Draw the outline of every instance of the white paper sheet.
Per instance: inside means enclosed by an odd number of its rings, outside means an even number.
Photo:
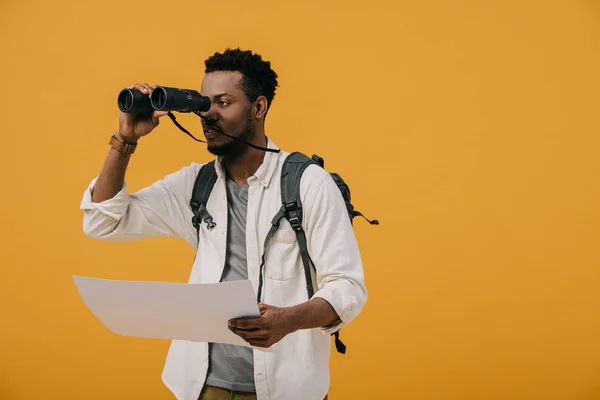
[[[74,276],[74,280],[82,299],[95,316],[111,331],[120,335],[159,339],[175,339],[202,342],[210,342],[241,345],[254,348],[228,329],[228,320],[240,317],[254,317],[260,315],[253,288],[249,280],[234,281],[211,284],[195,284],[112,280]]]

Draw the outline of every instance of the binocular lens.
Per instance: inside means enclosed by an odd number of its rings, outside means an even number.
[[[151,102],[154,109],[158,110],[162,110],[166,107],[167,103],[167,94],[165,88],[159,86],[154,89],[151,96]]]
[[[133,93],[128,89],[124,89],[126,90],[121,91],[119,95],[118,101],[119,107],[123,112],[128,112],[131,108],[133,104]]]
[[[135,116],[144,117],[151,115],[153,110],[149,98],[144,94],[138,90],[130,89],[124,89],[119,93],[118,100],[118,106],[121,111],[125,113],[133,113]]]
[[[161,86],[158,86],[154,88],[151,98],[151,102],[152,106],[155,110],[164,111],[193,112],[191,111],[208,111],[211,106],[211,102],[208,97],[200,95],[200,93],[194,90],[174,88]]]

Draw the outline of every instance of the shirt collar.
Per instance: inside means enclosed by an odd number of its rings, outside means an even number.
[[[263,162],[257,170],[254,175],[248,178],[249,183],[256,180],[265,187],[268,187],[273,176],[278,163],[279,153],[265,152]],[[216,158],[215,166],[217,177],[222,180],[225,180],[226,176],[226,171],[223,164],[223,159],[221,155]],[[267,148],[279,150],[279,147],[267,137]]]

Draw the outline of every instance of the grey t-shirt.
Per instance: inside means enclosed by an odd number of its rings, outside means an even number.
[[[206,384],[224,388],[230,390],[255,392],[254,382],[253,351],[249,348],[241,346],[209,343],[209,368]],[[228,212],[228,230],[226,260],[221,281],[248,279],[246,251],[246,226],[248,191],[248,185],[240,186],[231,180],[227,178]]]

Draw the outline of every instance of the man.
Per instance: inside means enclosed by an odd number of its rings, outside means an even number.
[[[193,214],[189,205],[194,183],[201,166],[195,162],[135,193],[127,192],[124,176],[132,153],[129,149],[138,149],[138,142],[155,128],[166,112],[154,111],[150,119],[134,120],[131,114],[120,113],[119,131],[114,134],[108,156],[100,173],[90,184],[83,197],[81,207],[84,211],[84,232],[91,237],[111,241],[121,241],[162,236],[179,237],[197,251],[188,283],[210,283],[239,279],[249,279],[257,292],[265,238],[271,227],[271,221],[281,207],[280,184],[282,163],[288,152],[266,152],[258,148],[279,149],[265,134],[264,121],[275,94],[277,75],[260,55],[238,49],[229,49],[207,59],[201,93],[211,99],[211,110],[201,113],[203,128],[209,151],[216,156],[217,179],[207,205],[214,224],[201,223],[198,233],[191,222]],[[367,299],[360,254],[342,196],[330,175],[317,165],[306,168],[300,186],[304,214],[303,225],[311,258],[316,268],[314,296],[308,300],[302,262],[295,233],[285,218],[266,247],[259,317],[229,321],[229,329],[254,347],[189,342],[174,340],[169,350],[163,374],[163,382],[179,400],[242,398],[246,399],[301,400],[326,398],[329,385],[330,334],[352,321],[361,311]],[[147,84],[137,84],[130,87],[151,95],[153,87]]]

